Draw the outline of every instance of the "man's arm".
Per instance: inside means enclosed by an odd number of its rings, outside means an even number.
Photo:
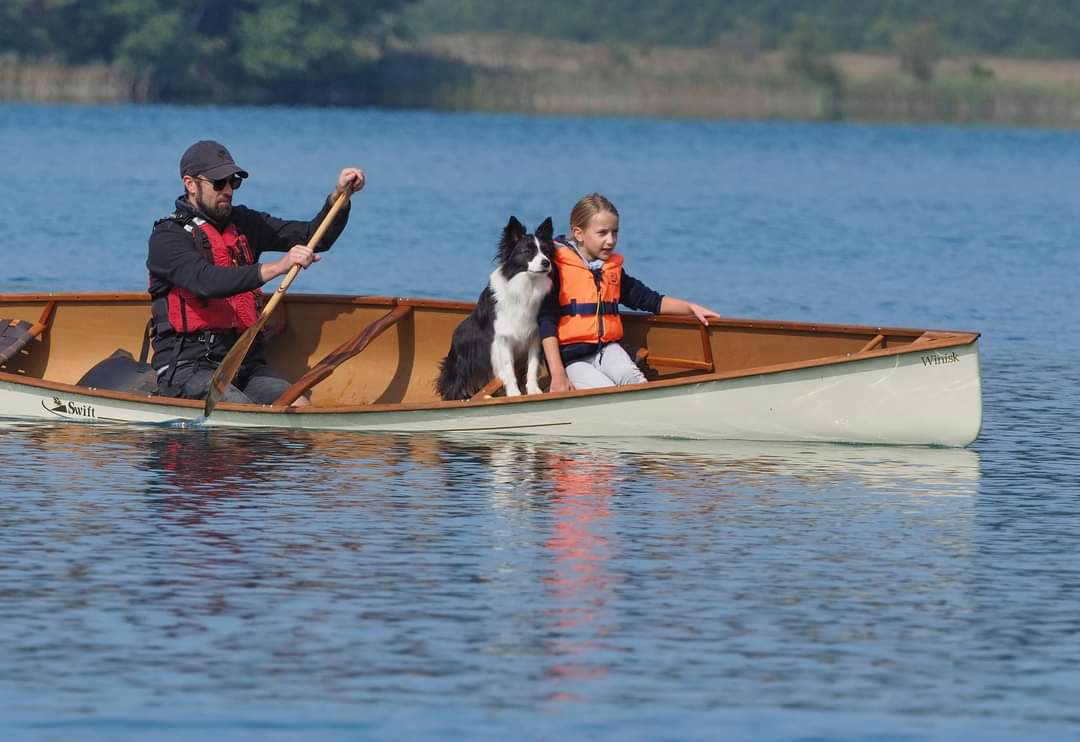
[[[240,232],[246,236],[256,257],[263,252],[287,252],[295,245],[306,245],[329,210],[331,204],[328,200],[312,221],[284,220],[264,212],[258,212],[242,206],[233,207],[233,220]],[[327,251],[345,229],[351,205],[345,204],[332,221],[320,242],[315,248],[316,252]]]
[[[192,235],[176,223],[166,222],[155,228],[150,237],[147,264],[150,273],[166,283],[182,287],[202,298],[220,298],[255,289],[264,283],[258,265],[230,267],[213,265],[205,251],[197,245]]]
[[[241,232],[247,236],[252,249],[256,255],[266,251],[288,252],[295,245],[306,245],[316,231],[339,194],[347,190],[357,192],[365,186],[366,180],[362,170],[355,168],[346,168],[341,171],[334,190],[324,202],[319,212],[309,221],[285,220],[241,206],[234,207],[233,220]],[[329,249],[340,235],[347,224],[351,203],[346,203],[334,218],[320,242],[315,248],[315,252],[321,252]]]

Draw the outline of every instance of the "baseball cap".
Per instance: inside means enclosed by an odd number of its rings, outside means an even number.
[[[223,145],[215,141],[209,140],[202,140],[190,146],[183,154],[180,161],[180,176],[203,176],[211,180],[216,180],[236,174],[243,178],[248,178],[248,173],[236,165],[231,155]]]

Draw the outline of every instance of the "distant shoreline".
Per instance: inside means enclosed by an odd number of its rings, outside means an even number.
[[[818,66],[805,75],[783,52],[737,52],[714,49],[618,47],[482,35],[435,36],[410,44],[400,42],[387,47],[358,84],[317,104],[579,115],[614,115],[670,118],[796,120],[837,120],[1080,127],[1080,60],[954,59],[939,61],[929,82],[920,82],[900,72],[896,58],[862,54],[835,54],[813,61]],[[20,60],[0,57],[0,100],[12,101],[95,103],[118,102],[233,103],[281,103],[273,100],[254,101],[241,90],[234,100],[168,98],[147,72],[103,64],[74,67],[47,61]]]

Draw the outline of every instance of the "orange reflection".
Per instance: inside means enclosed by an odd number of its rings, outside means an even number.
[[[549,588],[551,607],[545,612],[551,623],[550,632],[555,637],[546,641],[546,649],[555,660],[547,669],[547,676],[556,686],[550,697],[560,701],[583,701],[582,683],[608,675],[609,667],[596,661],[595,655],[603,649],[603,639],[611,633],[606,610],[618,580],[605,568],[613,552],[608,533],[612,512],[611,501],[617,490],[619,467],[611,452],[599,454],[585,452],[572,455],[556,454],[550,457],[549,469],[552,483],[552,531],[544,546],[551,555],[552,573],[545,580]]]

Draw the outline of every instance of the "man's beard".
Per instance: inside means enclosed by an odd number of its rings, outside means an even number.
[[[201,212],[214,221],[222,223],[227,222],[231,214],[232,207],[231,203],[227,203],[219,207],[212,203],[207,203],[201,197],[196,197],[195,205]],[[212,198],[216,201],[218,195],[214,194]]]

